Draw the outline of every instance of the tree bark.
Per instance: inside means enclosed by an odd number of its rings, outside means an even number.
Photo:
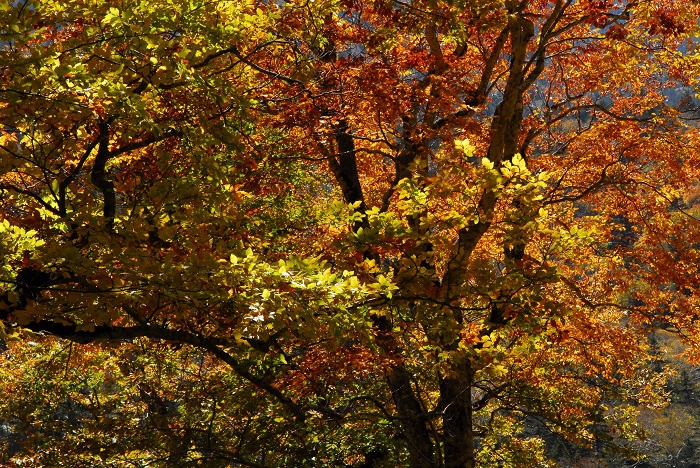
[[[392,327],[390,321],[384,316],[373,316],[374,327],[379,331],[378,342],[385,352],[398,354],[397,358],[399,362],[391,367],[386,377],[400,422],[402,434],[405,439],[409,452],[411,468],[433,468],[438,466],[435,459],[433,443],[426,425],[428,415],[426,415],[411,385],[411,375],[405,367],[401,364],[400,351],[397,347],[396,341],[391,334]]]
[[[412,388],[409,373],[403,366],[393,366],[387,377],[388,382],[401,424],[403,434],[406,439],[410,457],[410,468],[434,468],[438,466],[435,461],[433,444],[426,425],[426,416]]]
[[[108,138],[109,122],[101,122],[99,126],[100,132],[100,137],[98,145],[98,150],[91,174],[91,180],[94,186],[99,189],[102,194],[104,199],[103,214],[105,221],[105,227],[108,231],[112,231],[114,226],[114,220],[116,213],[116,195],[114,183],[110,179],[105,166],[111,157]]]
[[[444,468],[475,468],[475,451],[474,436],[472,428],[473,420],[472,399],[471,395],[472,373],[469,361],[465,360],[454,367],[452,375],[441,377],[439,384],[441,400],[443,427],[444,457]]]

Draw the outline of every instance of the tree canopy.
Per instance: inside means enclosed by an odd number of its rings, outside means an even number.
[[[0,386],[9,397],[0,401],[0,460],[28,466],[167,466],[552,467],[543,433],[584,446],[630,448],[626,441],[640,437],[636,414],[664,404],[666,371],[658,368],[648,333],[661,327],[678,336],[691,363],[700,358],[698,311],[700,225],[692,205],[700,168],[695,90],[700,64],[696,39],[700,6],[676,0],[301,0],[159,0],[120,2],[92,0],[0,1],[0,316],[5,351],[0,361]]]

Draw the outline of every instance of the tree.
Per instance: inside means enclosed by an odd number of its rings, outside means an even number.
[[[0,164],[1,317],[10,348],[3,362],[3,386],[13,397],[0,403],[8,435],[4,458],[41,466],[70,461],[71,465],[409,466],[414,467],[546,466],[544,440],[523,428],[535,425],[584,445],[635,436],[637,406],[662,403],[664,374],[651,372],[648,330],[661,325],[679,334],[697,359],[698,222],[681,201],[699,174],[694,100],[671,101],[695,84],[698,6],[672,1],[369,1],[257,2],[164,0],[117,5],[91,0],[2,3],[2,158]]]

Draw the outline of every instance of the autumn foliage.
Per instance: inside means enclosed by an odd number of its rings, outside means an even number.
[[[4,1],[0,3],[0,314],[5,351],[0,361],[0,386],[9,397],[0,401],[0,461],[29,466],[174,466],[553,467],[544,434],[586,447],[630,448],[626,441],[642,437],[636,415],[664,404],[667,370],[655,368],[648,334],[659,327],[678,337],[691,363],[699,359],[700,226],[693,204],[700,167],[696,101],[698,5],[674,0],[362,1],[153,0],[116,3],[93,0]]]

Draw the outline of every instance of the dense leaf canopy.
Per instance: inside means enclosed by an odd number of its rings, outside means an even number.
[[[546,433],[585,446],[626,448],[626,440],[639,436],[636,413],[663,404],[666,372],[651,365],[649,331],[661,327],[681,337],[689,360],[698,359],[700,225],[692,210],[700,163],[695,90],[700,64],[696,40],[700,7],[677,0],[305,0],[160,0],[117,2],[94,0],[0,1],[0,313],[5,350],[0,362],[0,386],[8,397],[0,401],[0,461],[28,466],[168,466],[547,467]]]

